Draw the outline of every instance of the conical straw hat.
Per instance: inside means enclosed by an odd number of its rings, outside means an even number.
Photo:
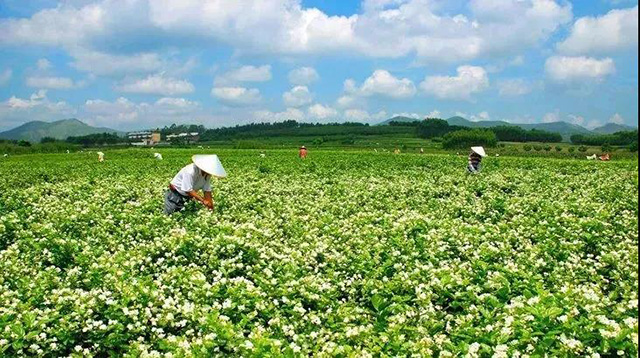
[[[476,153],[480,155],[482,157],[486,157],[486,153],[483,147],[482,146],[479,146],[475,147],[471,147],[471,150]]]
[[[217,155],[194,155],[192,158],[193,163],[200,169],[209,174],[216,177],[223,178],[227,176],[226,172],[221,163]]]

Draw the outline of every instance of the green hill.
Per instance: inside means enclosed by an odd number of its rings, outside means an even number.
[[[592,132],[600,134],[611,134],[622,131],[630,131],[637,130],[637,127],[634,127],[626,125],[613,123],[608,123],[600,127],[593,129]]]
[[[39,142],[42,137],[50,137],[63,140],[70,136],[80,136],[98,133],[115,133],[120,134],[122,133],[109,128],[93,127],[77,119],[67,119],[51,122],[34,121],[28,122],[13,129],[4,132],[0,132],[0,139],[25,140],[32,142]]]
[[[449,125],[456,126],[460,126],[472,128],[484,128],[500,126],[505,125],[517,125],[504,121],[476,121],[478,122],[471,121],[459,116],[454,116],[446,119]]]

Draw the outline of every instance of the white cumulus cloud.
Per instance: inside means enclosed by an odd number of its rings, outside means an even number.
[[[311,67],[301,67],[293,70],[289,72],[288,77],[289,82],[294,85],[298,85],[307,86],[319,79],[319,75],[315,69]]]
[[[553,112],[549,112],[544,115],[542,119],[542,122],[545,123],[549,123],[558,122],[560,117],[559,112],[557,111]]]
[[[247,65],[227,72],[217,77],[215,81],[216,85],[230,85],[245,82],[265,82],[271,80],[272,77],[270,65],[256,66]]]
[[[261,122],[281,122],[287,120],[292,120],[301,121],[306,118],[305,114],[302,110],[295,108],[288,108],[284,111],[280,112],[273,112],[268,110],[264,110],[254,111],[252,116],[256,121]]]
[[[47,90],[41,89],[34,93],[28,98],[23,98],[12,96],[4,102],[0,102],[0,126],[8,129],[17,125],[24,123],[26,117],[30,120],[42,120],[49,121],[53,119],[60,119],[67,118],[76,114],[76,110],[70,105],[63,101],[52,101],[47,96]]]
[[[155,72],[162,69],[164,64],[159,55],[155,53],[141,53],[129,55],[111,54],[91,50],[77,49],[69,51],[74,59],[70,65],[80,71],[102,76],[117,76],[125,74],[131,74]]]
[[[434,96],[440,99],[459,100],[470,100],[472,95],[483,91],[489,87],[489,79],[485,69],[477,66],[458,66],[456,76],[427,76],[424,81],[420,83],[420,88],[426,93]]]
[[[305,106],[309,104],[313,101],[313,97],[309,89],[305,86],[296,86],[289,91],[288,91],[283,94],[283,101],[287,107],[300,107]]]
[[[42,58],[37,61],[36,65],[39,70],[41,70],[45,71],[53,67],[50,61],[45,58]]]
[[[378,122],[387,119],[387,115],[386,111],[382,110],[378,112],[374,113],[369,113],[368,111],[360,109],[348,109],[343,112],[343,117],[346,121],[357,122]]]
[[[179,94],[186,94],[194,92],[195,88],[189,81],[167,77],[161,73],[160,74],[150,75],[145,78],[136,80],[117,86],[117,89],[122,92],[133,93],[158,94],[171,96]]]
[[[377,96],[386,97],[394,99],[406,99],[414,96],[416,92],[416,88],[412,81],[407,78],[399,78],[395,77],[388,71],[379,69],[374,71],[372,75],[366,79],[360,87],[358,87],[353,79],[347,79],[344,84],[344,89],[347,94],[365,97]]]
[[[624,119],[620,114],[616,113],[614,115],[610,117],[608,121],[611,123],[619,124],[623,124],[625,123]]]
[[[439,11],[439,2],[422,0],[381,1],[382,5],[374,6],[363,4],[361,12],[347,16],[329,15],[316,8],[307,7],[299,0],[186,1],[182,0],[122,1],[103,0],[87,3],[64,2],[57,7],[44,9],[26,18],[0,18],[0,43],[10,45],[34,45],[60,47],[69,50],[111,51],[115,42],[128,49],[143,45],[152,51],[168,47],[193,46],[194,41],[205,46],[222,43],[233,47],[238,53],[299,55],[312,54],[354,53],[370,57],[394,58],[412,56],[420,62],[465,62],[481,57],[512,56],[546,41],[558,28],[572,19],[571,4],[556,0],[472,0],[466,15]]]
[[[250,106],[259,103],[261,99],[260,91],[256,88],[234,87],[214,87],[211,91],[212,95],[226,105],[235,106]]]
[[[64,77],[44,76],[31,76],[26,78],[26,85],[30,87],[45,89],[70,89],[74,88],[78,86],[71,78]]]
[[[523,79],[506,79],[498,81],[498,90],[500,96],[513,97],[525,95],[532,91],[532,85]]]
[[[545,63],[545,71],[548,77],[554,81],[559,82],[571,82],[583,80],[592,80],[599,81],[603,79],[607,76],[615,73],[616,68],[614,62],[611,58],[598,59],[581,56],[577,57],[557,56],[552,56],[547,59]]]
[[[331,107],[320,104],[314,104],[307,109],[307,113],[309,118],[313,119],[322,120],[332,120],[337,119],[338,115],[338,111]]]
[[[563,53],[571,55],[594,55],[611,53],[626,50],[638,48],[638,6],[626,9],[615,9],[600,17],[593,17],[589,16],[578,19],[574,24],[568,38],[557,45],[558,50]]]

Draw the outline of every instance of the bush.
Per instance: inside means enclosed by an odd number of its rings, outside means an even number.
[[[633,142],[629,147],[629,150],[632,152],[638,152],[638,141]]]
[[[58,140],[52,137],[43,137],[42,139],[41,137],[40,143],[44,144],[45,143],[53,143],[57,141]]]
[[[321,145],[324,141],[323,138],[315,138],[312,142],[313,145],[317,146]]]
[[[473,129],[469,130],[459,130],[445,134],[442,143],[444,149],[457,148],[468,148],[472,146],[478,146],[495,147],[497,143],[497,139],[495,133],[489,130]]]
[[[535,151],[540,151],[544,148],[540,145],[534,145],[534,147],[533,147]]]
[[[432,138],[432,141],[436,143],[440,143],[444,140],[443,139],[442,137],[436,137]]]
[[[605,144],[601,146],[601,150],[604,152],[611,152],[613,148],[612,147],[610,144]]]
[[[570,146],[568,149],[569,154],[570,153],[574,153],[576,149],[574,146]]]
[[[555,147],[556,152],[560,152],[564,149],[563,148],[559,146],[555,146]]]
[[[31,145],[31,143],[29,141],[21,140],[19,141],[18,141],[17,145],[21,147],[30,147]]]
[[[499,143],[499,147],[501,148],[505,148],[506,146],[506,144],[504,143]]]
[[[585,152],[589,149],[587,147],[582,145],[583,146],[578,147],[578,149],[579,151],[584,153]]]
[[[528,152],[532,150],[532,146],[530,145],[524,145],[523,148],[526,152]]]
[[[544,147],[544,150],[548,152],[551,151],[552,147],[547,145],[547,146]]]
[[[355,138],[352,134],[341,141],[342,144],[347,145],[351,145],[355,144]]]

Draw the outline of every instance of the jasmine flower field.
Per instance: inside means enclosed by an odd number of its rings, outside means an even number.
[[[465,174],[466,156],[313,151],[305,162],[298,159],[295,151],[267,151],[264,158],[255,150],[216,150],[230,177],[214,181],[215,211],[190,203],[185,211],[169,217],[162,214],[162,194],[174,174],[188,162],[193,149],[105,151],[105,161],[99,164],[95,152],[0,157],[0,351],[2,356],[79,356],[206,357],[212,356],[441,357],[537,357],[541,356],[634,357],[638,355],[638,160],[602,162],[540,158],[486,158],[481,175]],[[162,153],[163,161],[153,159],[154,150]]]

